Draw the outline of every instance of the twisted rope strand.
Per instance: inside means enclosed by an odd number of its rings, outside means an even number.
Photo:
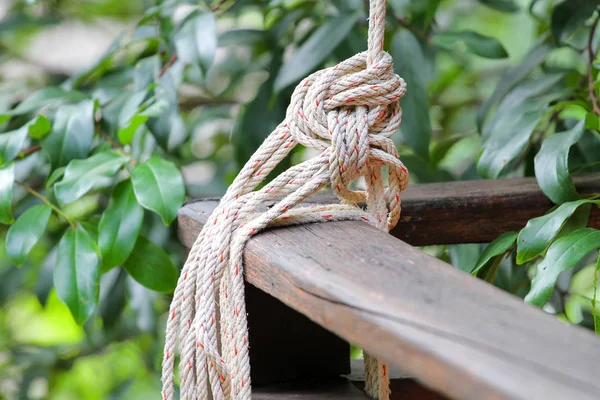
[[[397,151],[390,137],[398,130],[402,114],[397,100],[405,94],[405,82],[393,72],[391,56],[383,51],[386,0],[370,0],[368,50],[340,63],[334,67],[315,72],[300,83],[293,93],[284,121],[274,130],[242,169],[205,225],[191,249],[180,276],[169,311],[162,372],[163,400],[174,400],[173,376],[176,350],[180,348],[180,394],[181,399],[249,400],[251,396],[250,368],[242,257],[245,244],[254,234],[268,227],[337,220],[363,220],[386,232],[397,223],[400,215],[400,194],[408,184],[408,172],[398,157]],[[382,400],[389,400],[389,378],[386,365],[365,353],[366,392],[372,397]],[[262,188],[255,190],[263,180],[297,144],[320,150],[320,155],[288,169]],[[293,208],[329,183],[343,204]],[[365,178],[366,192],[350,190],[350,184],[361,177]],[[264,201],[278,199],[268,211],[258,212]],[[382,169],[388,167],[388,188],[384,186]],[[365,201],[367,205],[365,212],[354,204]]]

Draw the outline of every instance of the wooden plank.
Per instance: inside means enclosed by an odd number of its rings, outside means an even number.
[[[517,179],[450,182],[429,184],[410,185],[402,197],[403,208],[401,221],[391,233],[405,242],[417,246],[445,244],[490,242],[501,234],[513,230],[518,230],[525,226],[528,220],[542,215],[554,205],[544,195],[533,178]],[[184,233],[187,241],[197,236],[200,226],[195,220],[196,203],[191,203],[186,206],[179,220],[188,231]],[[577,177],[576,182],[579,192],[585,194],[600,193],[600,176]],[[325,203],[337,201],[331,192],[325,192],[307,202],[311,203],[320,202]],[[595,207],[588,222],[591,227],[600,228],[600,209]]]
[[[253,400],[356,400],[369,400],[368,396],[361,391],[364,386],[364,382],[359,383],[353,382],[351,383],[344,379],[339,378],[332,380],[306,380],[298,382],[281,384],[255,388],[253,390]],[[446,400],[448,399],[421,386],[411,379],[392,379],[390,387],[392,388],[391,400]]]
[[[418,382],[412,379],[390,379],[390,390],[391,388],[390,400],[448,400],[449,398],[423,386]],[[364,389],[364,382],[352,382],[356,387],[362,390]]]
[[[437,392],[425,387],[418,382],[408,376],[405,371],[401,370],[398,366],[392,364],[388,364],[388,370],[390,378],[390,384],[391,392],[390,400],[448,400],[448,398]],[[345,376],[358,388],[363,390],[365,382],[364,367],[364,362],[360,359],[354,359],[351,361],[352,373]]]
[[[337,379],[329,381],[305,381],[297,383],[279,385],[253,389],[252,400],[350,400],[367,400],[370,398],[345,379]]]
[[[422,383],[453,398],[466,399],[594,399],[600,392],[600,383],[596,376],[595,367],[600,364],[600,342],[590,333],[579,327],[569,327],[551,316],[494,287],[472,277],[362,222],[348,221],[306,225],[265,231],[250,240],[245,249],[246,279],[252,284],[277,298],[343,338],[400,367]],[[194,207],[195,219],[201,225],[206,219],[216,202],[200,202]],[[190,209],[183,209],[182,216],[189,215]],[[183,223],[183,241],[188,240]]]

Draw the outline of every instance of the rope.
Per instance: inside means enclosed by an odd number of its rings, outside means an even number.
[[[164,353],[162,377],[164,400],[174,399],[173,377],[176,347],[179,341],[180,353],[180,399],[250,400],[251,396],[250,367],[242,256],[244,246],[250,237],[267,227],[337,220],[362,220],[386,231],[396,224],[400,215],[400,194],[408,184],[408,174],[390,137],[397,131],[401,120],[401,110],[397,100],[405,94],[406,86],[403,80],[393,72],[391,56],[383,51],[386,0],[370,0],[368,50],[329,68],[314,73],[301,82],[294,91],[284,120],[264,142],[243,168],[226,193],[197,238],[183,267],[169,312]],[[369,355],[365,355],[366,392],[374,398],[385,400],[389,399],[389,379],[386,365]],[[255,190],[264,179],[297,144],[319,149],[320,155],[288,169],[259,190]],[[329,183],[342,204],[293,208]],[[348,185],[363,176],[367,187],[365,192],[351,190]],[[280,199],[267,211],[260,211],[261,203]],[[388,166],[388,185],[385,189],[382,168]],[[367,202],[366,212],[357,207],[356,202]]]

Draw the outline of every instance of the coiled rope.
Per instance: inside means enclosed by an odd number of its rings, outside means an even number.
[[[179,340],[180,353],[180,399],[250,400],[251,396],[249,349],[242,260],[244,247],[249,238],[266,227],[336,220],[363,220],[387,232],[398,222],[400,214],[400,194],[408,184],[408,174],[390,137],[397,131],[401,120],[401,109],[397,100],[405,94],[406,84],[393,72],[391,56],[383,51],[386,4],[386,0],[370,0],[368,50],[329,68],[314,73],[301,82],[294,91],[284,120],[270,135],[243,168],[222,199],[197,238],[181,273],[170,309],[167,325],[162,374],[164,400],[174,399],[174,357]],[[383,400],[389,398],[389,379],[386,365],[367,354],[365,358],[366,390],[370,396]],[[320,155],[288,169],[259,190],[255,190],[264,179],[297,144],[320,150]],[[294,207],[329,183],[342,204],[313,207]],[[350,190],[349,184],[364,176],[366,187],[365,192]],[[258,211],[262,202],[279,199],[268,211]],[[381,170],[389,166],[387,189]],[[356,202],[366,202],[366,212],[357,207]]]

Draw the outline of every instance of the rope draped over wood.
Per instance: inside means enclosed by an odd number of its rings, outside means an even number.
[[[397,100],[405,94],[406,86],[403,80],[393,72],[391,56],[383,51],[386,0],[370,0],[368,50],[329,68],[314,73],[301,82],[294,92],[284,120],[270,135],[243,168],[209,219],[192,247],[179,279],[171,305],[167,325],[162,377],[164,400],[174,399],[173,371],[178,340],[181,353],[179,368],[181,398],[207,400],[210,393],[215,400],[247,400],[251,398],[250,366],[247,321],[244,297],[243,249],[249,238],[266,227],[336,220],[363,220],[387,232],[397,223],[400,215],[400,194],[408,184],[408,174],[390,137],[397,131],[401,120],[401,110]],[[386,365],[365,354],[366,390],[374,398],[389,399],[389,381]],[[255,190],[264,179],[297,144],[320,150],[320,155],[288,169],[259,190]],[[342,204],[293,208],[329,183],[340,199]],[[349,185],[360,177],[365,177],[366,192],[350,190]],[[262,202],[280,199],[267,211],[259,211]],[[389,167],[387,189],[381,172],[384,166]],[[366,212],[357,207],[356,202],[367,202]]]

